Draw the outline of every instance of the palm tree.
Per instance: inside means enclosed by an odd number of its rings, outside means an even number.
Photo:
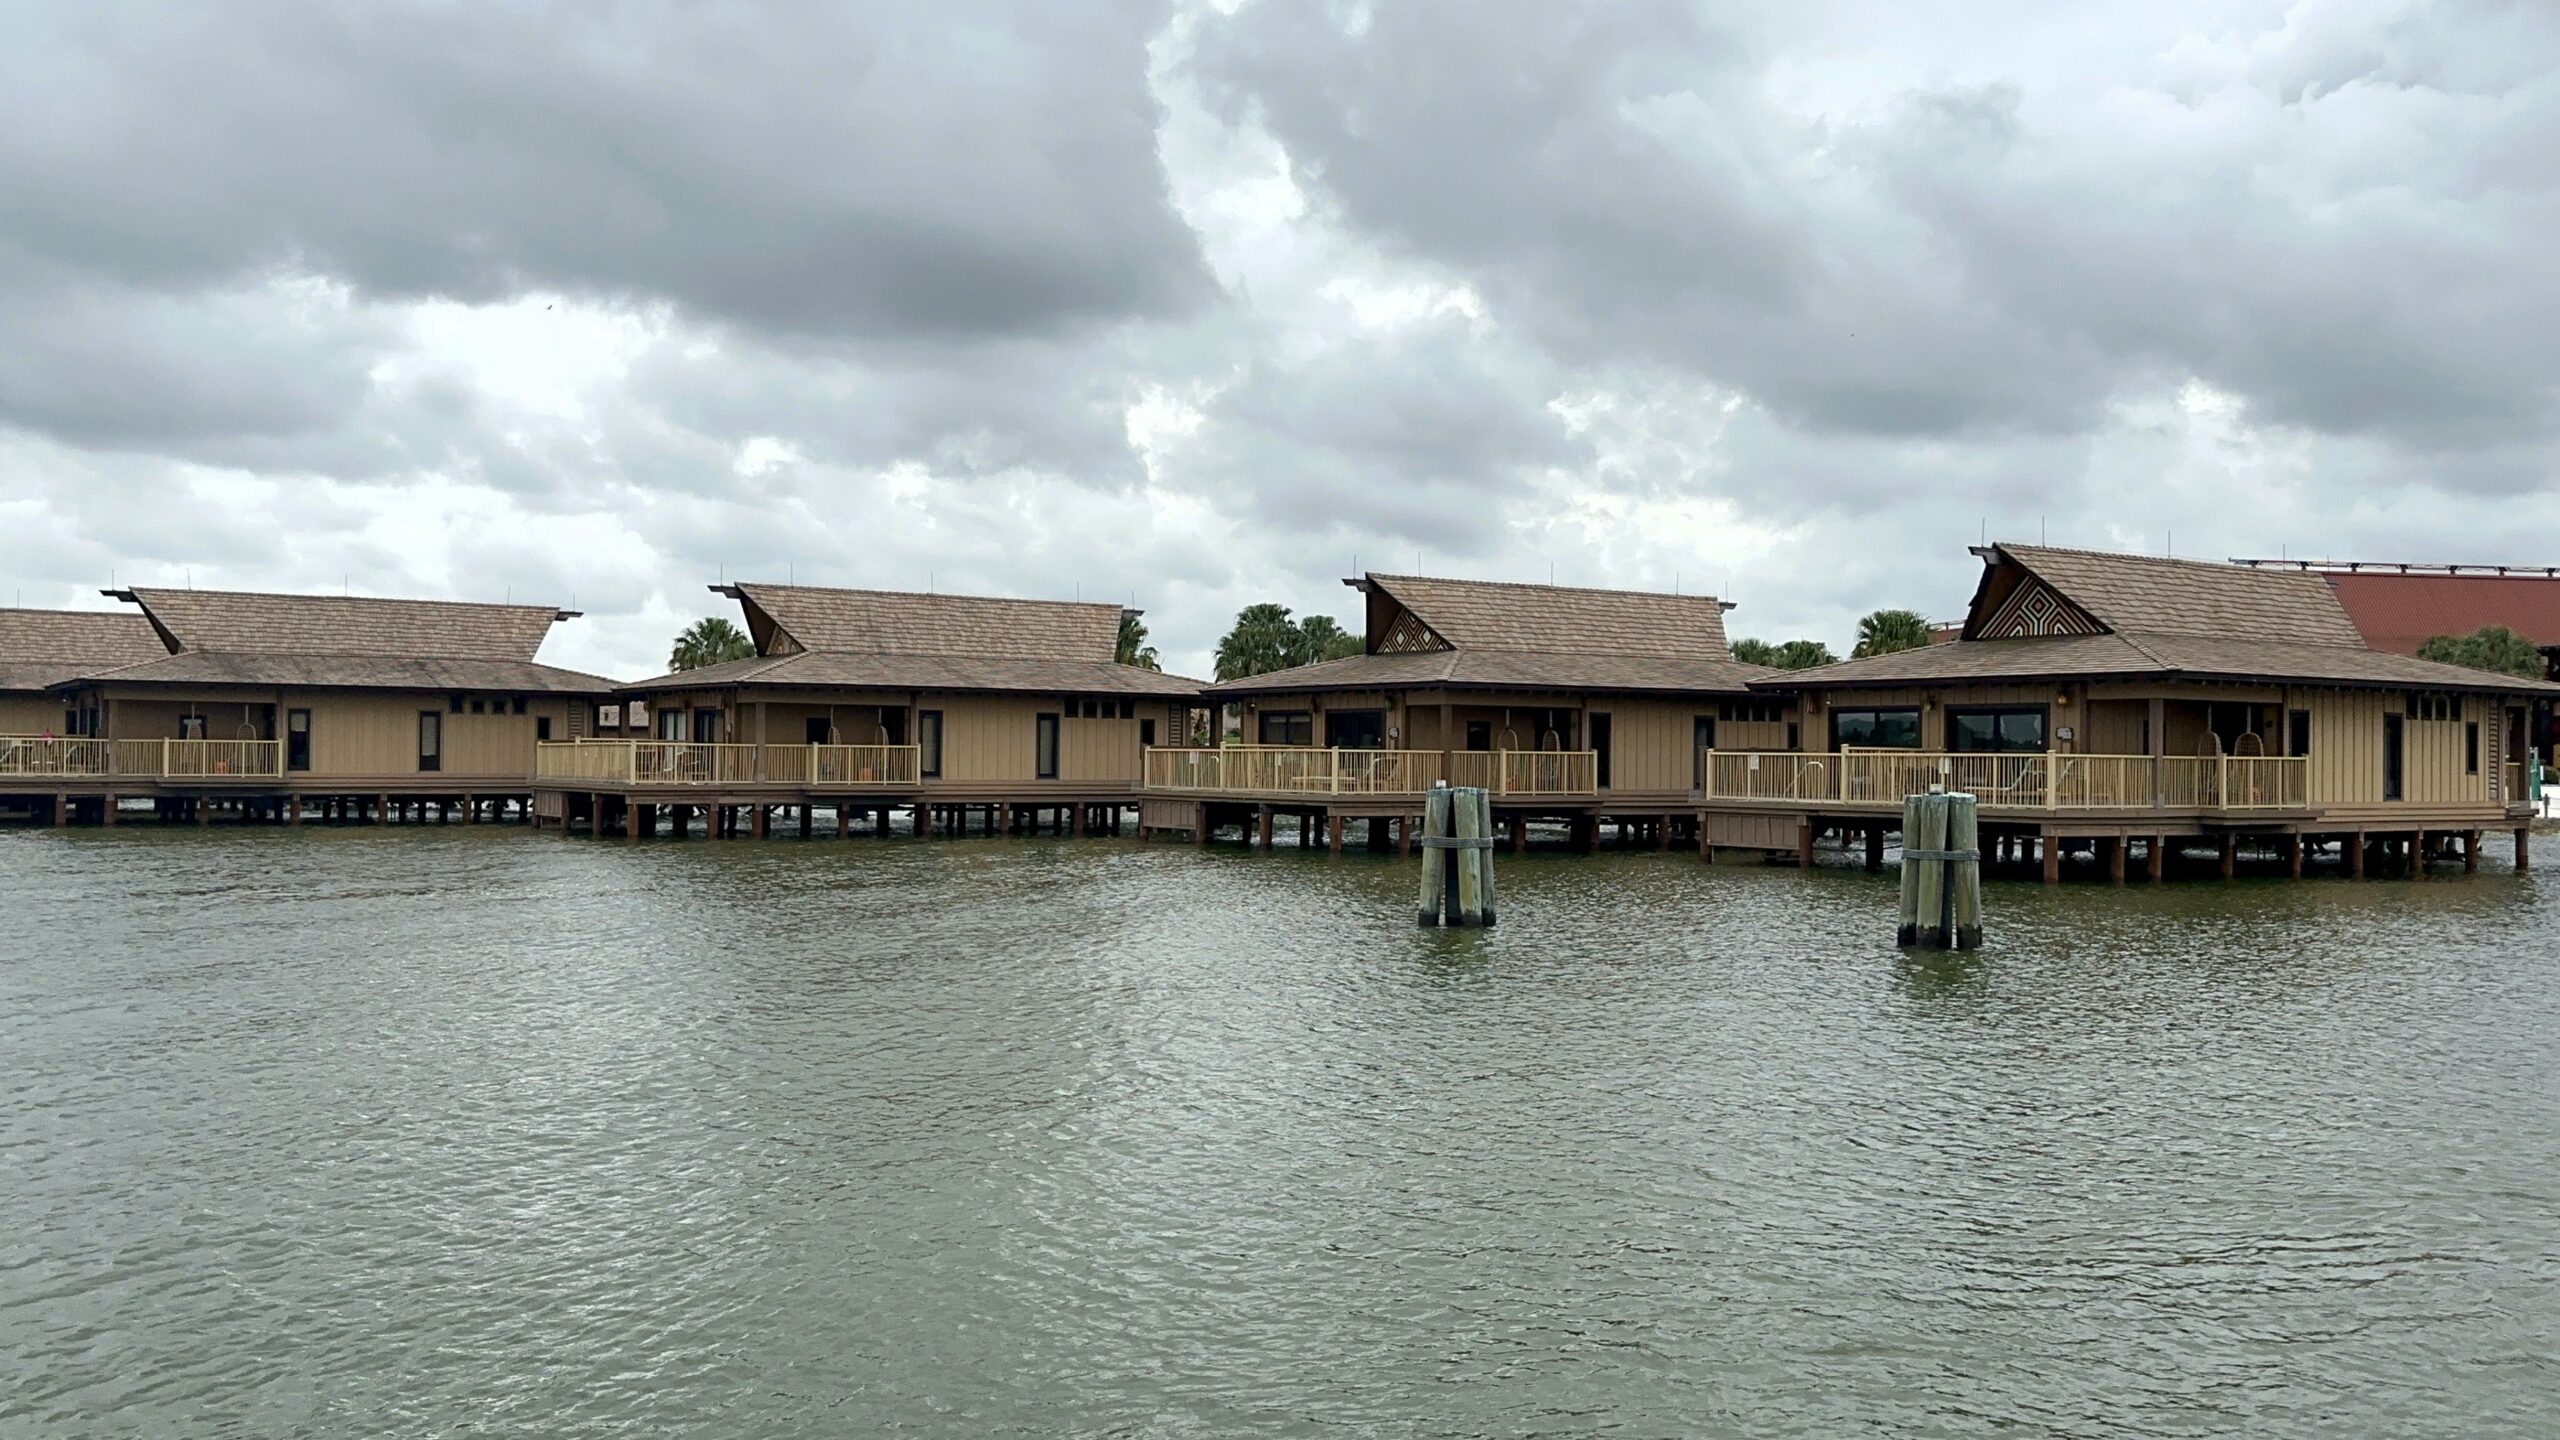
[[[1735,660],[1743,663],[1771,667],[1778,666],[1777,647],[1763,640],[1752,638],[1744,638],[1733,641],[1729,650]]]
[[[1292,652],[1292,666],[1345,658],[1363,653],[1366,647],[1363,638],[1345,631],[1332,616],[1314,615],[1303,618],[1297,625],[1299,640]]]
[[[681,632],[674,643],[668,662],[671,671],[685,671],[752,657],[755,653],[754,641],[730,621],[720,617],[706,617]]]
[[[1292,651],[1304,641],[1287,607],[1273,603],[1259,603],[1240,611],[1230,632],[1219,642],[1216,653],[1216,678],[1223,681],[1263,674],[1292,667]]]
[[[1881,609],[1864,616],[1858,623],[1858,638],[1852,653],[1853,658],[1886,654],[1924,647],[1930,643],[1931,626],[1924,616],[1909,609]]]
[[[1148,630],[1136,612],[1124,611],[1120,617],[1116,656],[1117,663],[1149,671],[1161,671],[1157,650],[1147,644]]]
[[[1774,664],[1780,669],[1799,670],[1832,663],[1836,658],[1824,642],[1794,638],[1776,647]]]

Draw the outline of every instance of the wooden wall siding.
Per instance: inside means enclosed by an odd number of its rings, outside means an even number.
[[[0,735],[41,735],[49,733],[59,736],[63,733],[67,706],[53,697],[0,696]]]
[[[2148,755],[2146,729],[2149,704],[2140,700],[2099,700],[2092,698],[2074,721],[2057,722],[2074,724],[2078,736],[2072,748],[2081,753],[2105,755]]]
[[[287,711],[304,708],[312,712],[311,769],[305,773],[313,782],[333,778],[393,778],[418,774],[419,713],[433,709],[441,715],[441,778],[481,777],[522,782],[532,774],[538,720],[549,718],[554,739],[567,739],[571,700],[563,697],[528,697],[527,713],[451,713],[449,692],[286,691],[253,701],[118,697],[112,701],[111,729],[121,739],[178,738],[183,715],[203,714],[207,739],[284,739]]]
[[[1716,701],[1705,698],[1702,703],[1616,699],[1594,703],[1591,713],[1611,716],[1610,788],[1614,791],[1687,792],[1695,787],[1697,768],[1694,744],[1696,719],[1716,715]],[[1774,731],[1773,746],[1783,744],[1785,726],[1755,723],[1719,725],[1719,744],[1727,731]]]

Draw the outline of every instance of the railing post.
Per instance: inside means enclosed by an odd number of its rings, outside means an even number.
[[[164,736],[161,744],[162,756],[159,771],[160,776],[167,777],[170,773],[170,753],[171,740]]]
[[[2218,757],[2217,796],[2217,808],[2230,809],[2229,767],[2230,757],[2225,754]]]
[[[2048,751],[2040,760],[2044,771],[2045,810],[2050,811],[2058,809],[2058,784],[2059,766],[2053,753]]]

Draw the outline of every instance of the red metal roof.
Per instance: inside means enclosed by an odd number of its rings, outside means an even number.
[[[2489,625],[2505,625],[2540,646],[2560,645],[2560,577],[2358,571],[2323,574],[2370,648],[2413,655],[2424,641],[2436,635],[2465,635]]]

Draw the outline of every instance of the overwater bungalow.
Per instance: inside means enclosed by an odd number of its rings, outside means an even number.
[[[0,741],[0,792],[35,796],[59,824],[77,818],[113,824],[123,799],[149,799],[163,818],[205,820],[218,812],[295,823],[313,806],[331,819],[461,813],[474,820],[529,798],[535,744],[582,723],[588,697],[609,691],[610,680],[538,663],[534,656],[553,623],[572,615],[554,607],[138,588],[105,592],[138,608],[120,615],[16,622],[14,648],[39,654],[10,668],[17,681],[44,683],[44,717],[61,722],[51,742],[28,743],[26,722]]]
[[[1205,698],[1239,716],[1243,743],[1215,748],[1166,747],[1149,755],[1142,825],[1204,838],[1232,824],[1267,846],[1276,820],[1289,820],[1339,850],[1347,823],[1362,823],[1372,849],[1409,842],[1425,792],[1438,783],[1483,786],[1516,848],[1531,820],[1565,821],[1578,848],[1592,845],[1603,822],[1616,822],[1663,845],[1693,823],[1701,752],[1718,746],[1785,751],[1797,745],[1795,699],[1754,693],[1750,682],[1773,672],[1732,659],[1723,624],[1730,605],[1713,597],[1367,573],[1344,581],[1365,598],[1365,650],[1356,656],[1205,686]]]
[[[1702,764],[1702,845],[1795,851],[1808,864],[1818,833],[1863,836],[1874,864],[1906,794],[1938,784],[1978,795],[1988,846],[2009,855],[2035,850],[2047,880],[2058,878],[2065,851],[2090,850],[2119,881],[2137,844],[2154,879],[2173,852],[2194,845],[2217,851],[2226,875],[2242,845],[2276,847],[2299,875],[2307,847],[2337,846],[2344,866],[2360,876],[2375,847],[2415,858],[2454,854],[2475,865],[2483,831],[2513,830],[2521,869],[2529,810],[2522,762],[2531,714],[2560,688],[2373,649],[2321,575],[2231,565],[2000,543],[1975,550],[1984,566],[1959,640],[1754,680],[1755,692],[1797,698],[1805,716],[1801,751],[1718,745]]]
[[[713,833],[764,833],[779,812],[808,833],[816,813],[833,812],[838,834],[888,833],[894,811],[909,811],[917,834],[984,829],[1118,830],[1135,796],[1146,750],[1188,734],[1198,682],[1116,662],[1122,605],[741,583],[710,587],[740,605],[755,655],[622,686],[600,706],[592,737],[541,748],[537,807],[548,820],[641,836],[665,825],[683,835],[699,810]]]

